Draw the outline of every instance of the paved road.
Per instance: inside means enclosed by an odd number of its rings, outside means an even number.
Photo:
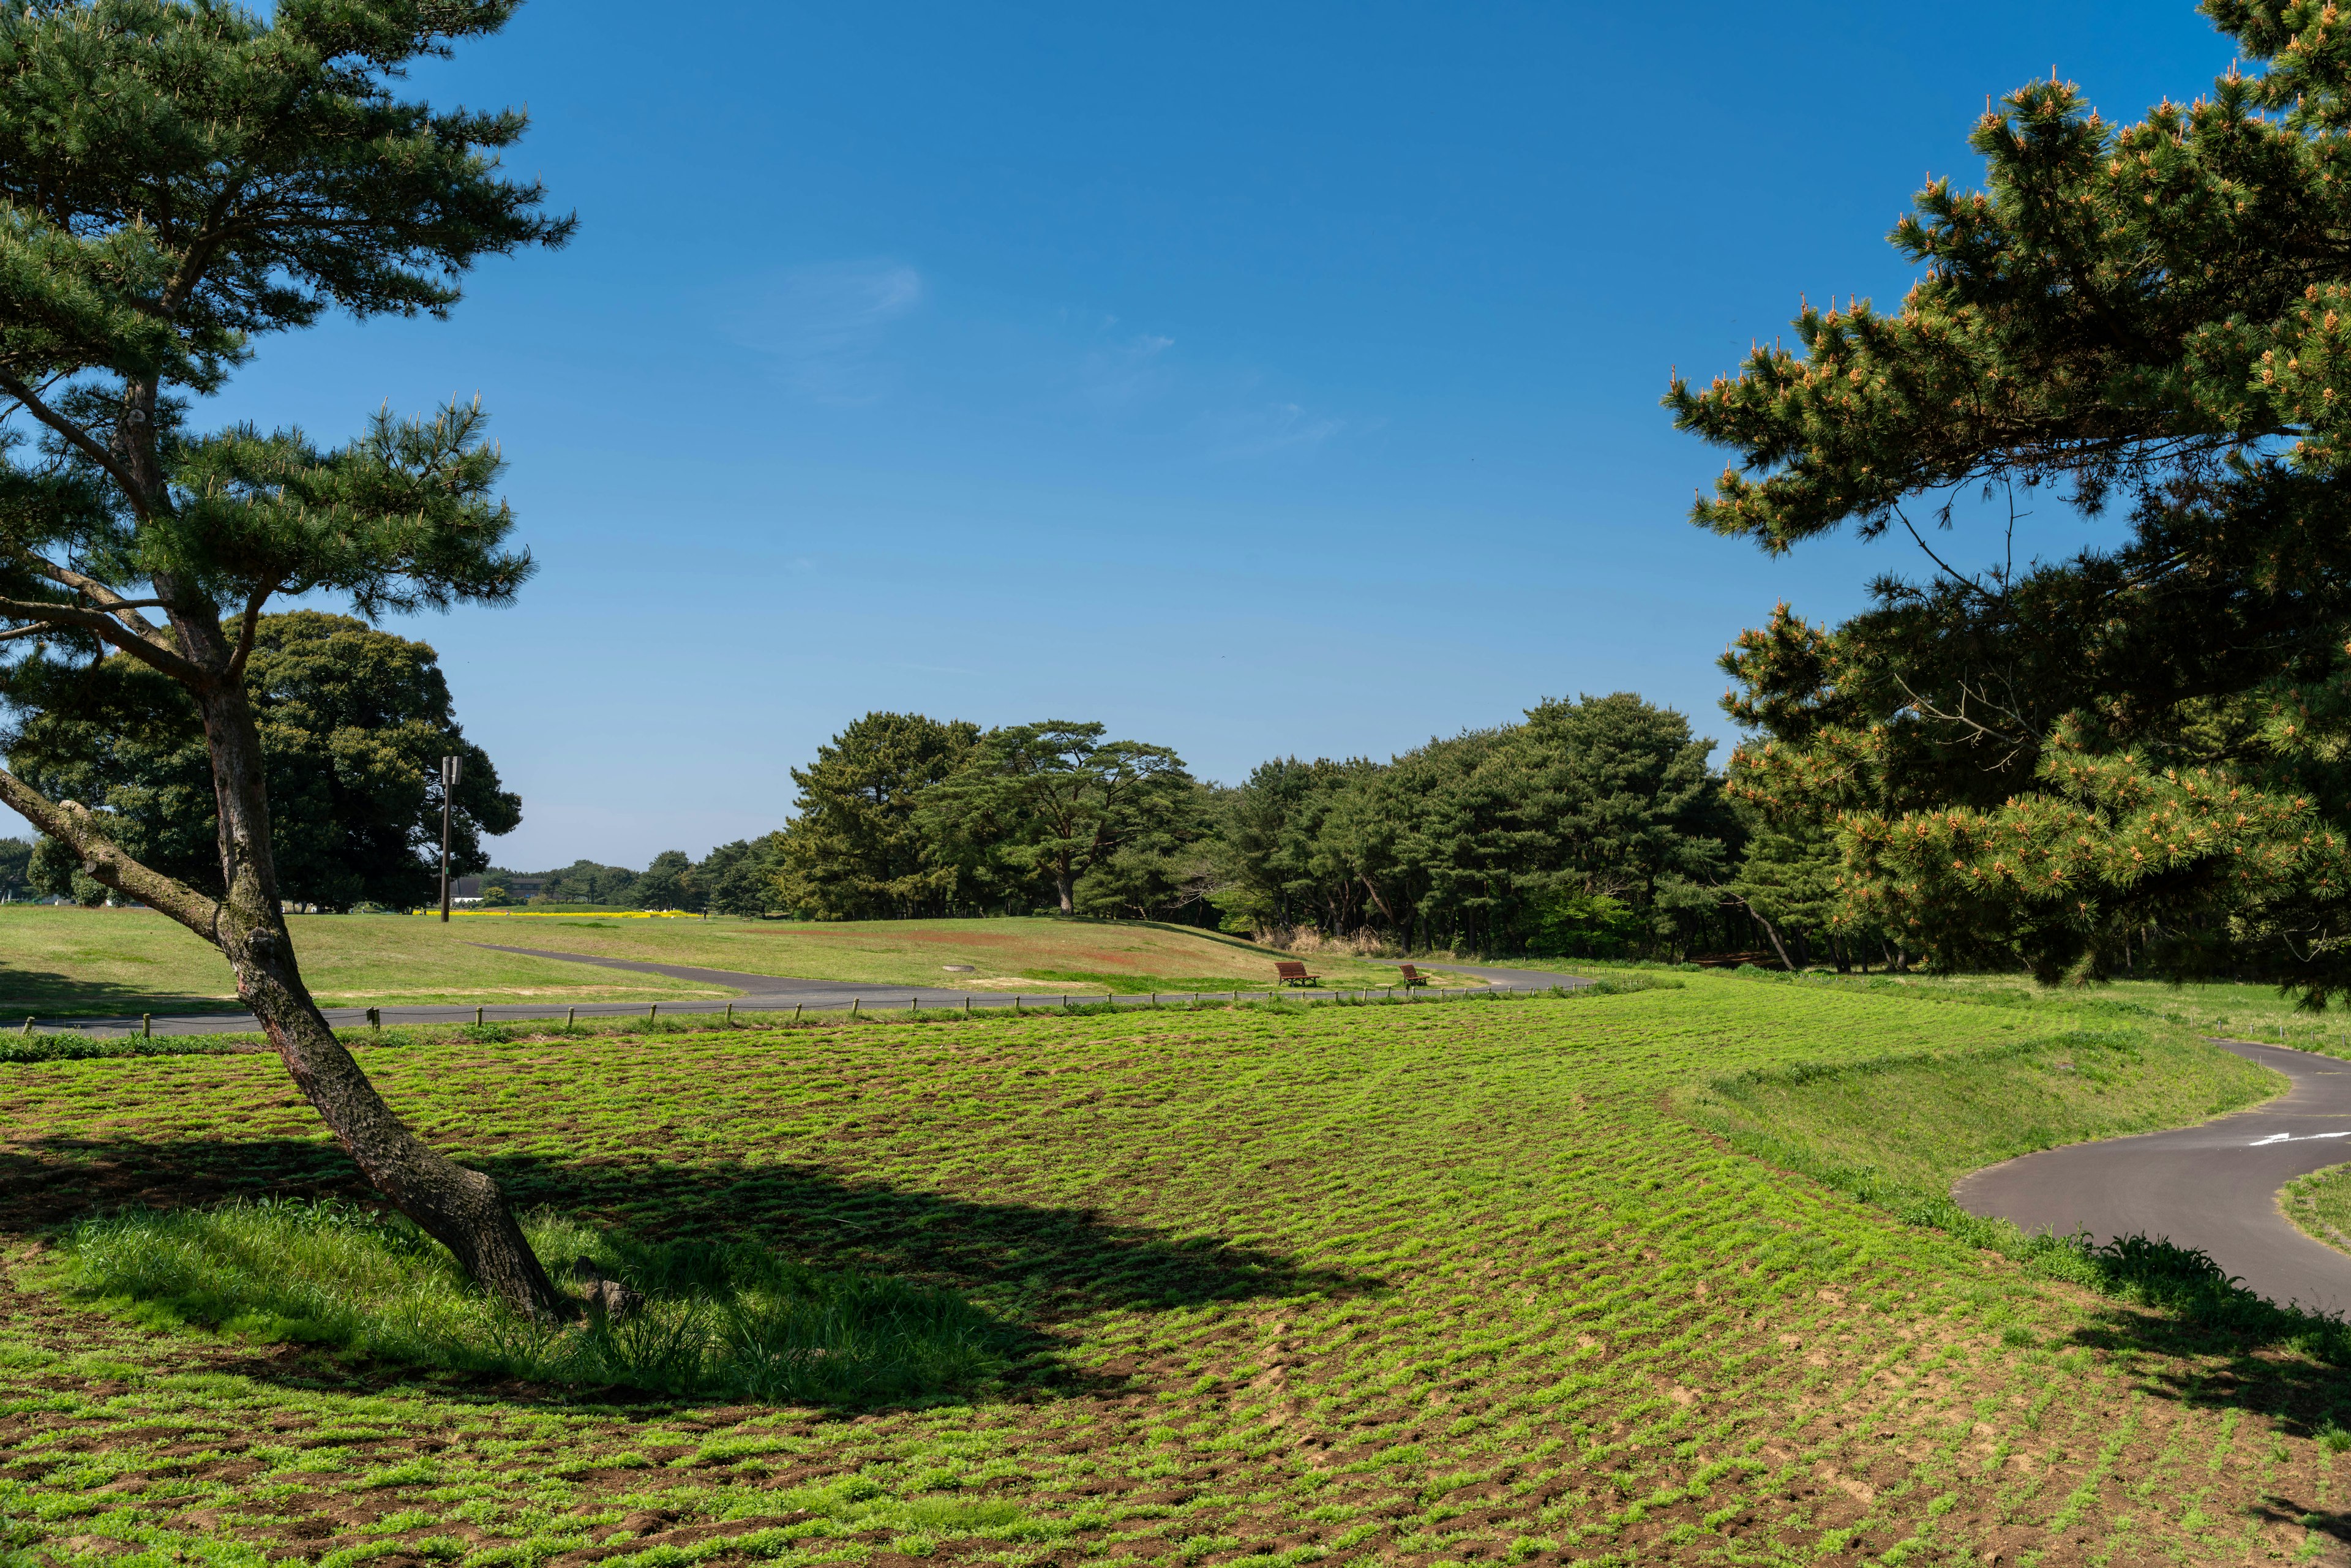
[[[2284,1183],[2314,1170],[2351,1161],[2351,1061],[2250,1042],[2218,1040],[2223,1048],[2287,1076],[2291,1092],[2264,1105],[2192,1127],[2062,1147],[2014,1159],[1964,1176],[1953,1186],[1953,1199],[1971,1213],[2011,1218],[2028,1231],[2087,1232],[2099,1242],[2135,1232],[2202,1249],[2248,1286],[2272,1301],[2335,1313],[2351,1312],[2351,1256],[2309,1239],[2282,1216],[2276,1196]]]
[[[854,1005],[864,1009],[1055,1007],[1064,1000],[1061,991],[964,991],[946,987],[885,987],[876,984],[801,979],[475,943],[500,951],[674,977],[715,988],[737,989],[730,1003],[737,1012],[846,1010]],[[486,1022],[551,1018],[575,1012],[579,1018],[643,1016],[647,1003],[538,1003],[488,1005],[479,1009]],[[1444,969],[1486,978],[1489,988],[1527,991],[1589,984],[1575,975],[1466,965],[1418,963],[1423,969]],[[152,1030],[158,1034],[250,1032],[256,1026],[252,1015],[242,1012],[153,1017]],[[381,1013],[385,1024],[471,1022],[478,1009],[463,1004],[385,1007]],[[145,1028],[137,1015],[34,1020],[37,1031],[120,1033]],[[717,1012],[731,1005],[725,999],[660,1001],[663,1014]],[[1113,997],[1071,990],[1067,996],[1092,1005],[1109,1000],[1122,1007],[1146,1008],[1152,999],[1142,996]],[[1311,999],[1384,995],[1381,990],[1285,990],[1280,995]],[[365,1025],[365,1008],[325,1009],[327,1019],[340,1028]],[[1204,1001],[1262,998],[1274,993],[1259,991],[1199,994]],[[1168,1001],[1187,1000],[1193,993],[1162,993]],[[1447,997],[1479,993],[1449,990]],[[1423,991],[1418,1001],[1436,999]]]

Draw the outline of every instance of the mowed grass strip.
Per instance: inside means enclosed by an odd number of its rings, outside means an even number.
[[[2335,1553],[2344,1459],[2317,1436],[2345,1395],[2342,1373],[2273,1350],[2185,1349],[2160,1315],[2030,1278],[2010,1262],[1741,1155],[1676,1113],[1675,1091],[1747,1070],[1995,1049],[2093,1027],[2068,1008],[1998,1009],[1692,975],[1685,987],[1598,998],[889,1024],[756,1032],[452,1041],[369,1057],[390,1099],[441,1145],[494,1170],[523,1201],[646,1239],[752,1241],[798,1261],[945,1288],[1040,1337],[994,1399],[853,1413],[805,1406],[583,1404],[340,1361],[309,1348],[146,1335],[24,1284],[42,1265],[15,1247],[0,1365],[0,1539],[20,1552],[392,1553],[452,1562],[893,1561],[946,1552],[1009,1563],[2235,1562]],[[0,1069],[0,1218],[21,1237],[97,1206],[285,1193],[357,1195],[348,1166],[266,1059],[194,1057],[24,1064]],[[2114,1068],[2116,1096],[2162,1094],[2154,1051]]]

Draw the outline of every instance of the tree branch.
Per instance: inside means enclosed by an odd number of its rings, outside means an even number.
[[[79,858],[83,871],[99,883],[174,919],[209,943],[219,946],[217,925],[222,909],[216,901],[149,868],[126,854],[99,830],[97,815],[75,801],[53,802],[5,769],[0,769],[0,800],[50,837],[67,844]]]
[[[77,424],[45,403],[25,382],[10,371],[0,368],[0,390],[13,397],[38,421],[51,428],[113,477],[141,522],[152,517],[152,507],[126,466]]]
[[[1958,572],[1940,558],[1926,542],[1902,508],[1897,506],[1892,508],[1895,516],[1901,520],[1917,546],[1939,569],[1957,583],[1963,585],[1980,597],[1991,601],[1997,597],[1987,591],[1973,578]],[[1950,508],[1948,504],[1943,509],[1947,524]]]
[[[160,599],[138,601],[125,600],[102,581],[34,554],[25,553],[19,556],[38,573],[97,600],[104,611],[142,637],[162,646],[160,629],[134,612],[140,608],[166,607],[166,601]]]
[[[68,605],[0,599],[0,616],[84,630],[191,688],[203,689],[212,678],[200,665],[155,642],[132,633],[102,612]]]
[[[250,594],[241,620],[237,645],[229,665],[228,679],[241,680],[250,653],[253,647],[261,607],[274,589],[256,589]]]

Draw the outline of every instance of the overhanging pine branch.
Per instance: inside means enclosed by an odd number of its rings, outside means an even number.
[[[199,664],[148,638],[134,633],[101,611],[41,601],[0,599],[0,617],[85,631],[192,688],[205,686],[212,677]]]
[[[0,370],[0,390],[17,400],[34,417],[64,438],[114,479],[136,516],[143,521],[153,514],[148,498],[129,470],[115,455],[96,441],[78,424],[48,406],[27,383],[9,371]]]
[[[47,834],[72,849],[84,873],[99,883],[174,919],[208,942],[218,946],[217,924],[221,908],[217,902],[143,865],[128,855],[99,829],[97,815],[75,801],[53,802],[5,769],[0,769],[0,800]]]
[[[163,608],[166,602],[160,599],[136,601],[127,600],[99,580],[34,554],[19,557],[37,573],[94,599],[104,612],[141,637],[160,644],[161,630],[135,612],[141,608]]]

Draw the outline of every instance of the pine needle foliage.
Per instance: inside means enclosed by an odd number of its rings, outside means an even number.
[[[2165,102],[2129,124],[2108,121],[2066,80],[2033,81],[1985,112],[1969,141],[1988,172],[1980,191],[1934,180],[1889,236],[1920,274],[1894,312],[1859,299],[1802,310],[1792,343],[1757,347],[1738,372],[1700,387],[1676,378],[1665,400],[1678,425],[1735,454],[1692,520],[1780,554],[1840,528],[1913,538],[1933,565],[1926,582],[1881,578],[1870,610],[1838,626],[1813,626],[1784,605],[1725,654],[1731,715],[1761,733],[1732,758],[1732,793],[1791,830],[1837,830],[1841,914],[1953,964],[2021,956],[2043,978],[2095,978],[2127,960],[2178,975],[2250,969],[2293,983],[2314,1007],[2351,988],[2351,31],[2334,6],[2278,0],[2208,0],[2205,10],[2262,70],[2230,73],[2194,102]],[[2046,504],[2126,523],[2118,544],[2017,561],[2017,525]],[[1944,537],[1985,514],[2009,508],[2004,559],[1966,570]]]

